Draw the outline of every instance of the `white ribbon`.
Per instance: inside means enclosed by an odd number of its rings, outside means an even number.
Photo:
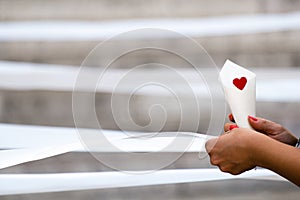
[[[120,131],[84,129],[49,127],[4,124],[0,124],[0,149],[10,149],[0,151],[0,169],[27,162],[33,161],[50,157],[73,151],[90,152],[197,152],[206,153],[204,146],[205,142],[209,139],[214,138],[213,136],[195,133],[169,132],[161,133],[124,132]],[[91,142],[95,141],[95,145],[92,147],[86,145]],[[88,140],[82,140],[81,137],[88,138]],[[175,141],[177,145],[170,145]],[[152,136],[149,134],[157,134]],[[101,141],[105,138],[105,142]]]
[[[46,174],[6,174],[0,175],[0,195],[24,194],[31,193],[55,192],[64,191],[113,188],[128,187],[144,186],[168,184],[185,183],[225,180],[232,179],[249,178],[278,177],[275,173],[264,169],[254,170],[249,171],[237,176],[235,176],[221,172],[217,169],[179,169],[175,170],[164,170],[153,172],[141,171],[137,171],[129,173],[119,172],[105,172],[83,173]]]
[[[249,171],[238,176],[234,176],[222,172],[217,169],[182,169],[178,170],[165,170],[153,172],[147,171],[116,172],[73,173],[51,174],[0,174],[0,195],[6,195],[51,192],[96,189],[127,187],[157,185],[163,184],[186,183],[223,180],[242,178],[260,179],[267,180],[284,180],[273,172],[263,169]],[[61,154],[72,151],[88,151],[83,146],[77,134],[76,129],[70,128],[57,128],[7,125],[3,124],[0,127],[0,137],[3,137],[0,141],[0,148],[10,148],[12,149],[0,151],[0,169],[27,162],[45,158]],[[146,152],[150,151],[169,152],[206,152],[203,148],[205,142],[214,136],[191,133],[165,133],[152,138],[142,133],[134,133],[134,136],[128,136],[119,131],[104,131],[104,134],[110,142],[118,148],[111,148],[107,146],[102,146],[96,150],[100,152],[108,152],[112,150],[120,152]],[[177,148],[161,148],[171,142],[176,138],[178,145],[182,140],[185,145],[187,140],[191,142],[189,146],[182,145],[176,146]],[[92,133],[96,130],[91,130]]]
[[[204,145],[208,138],[212,138],[201,135],[192,140],[186,141],[187,137],[185,135],[177,141],[178,146],[169,147],[163,148],[167,145],[175,138],[171,137],[167,137],[155,138],[147,140],[140,140],[135,138],[121,139],[116,139],[111,141],[113,146],[101,146],[96,148],[96,152],[119,152],[123,153],[132,152],[193,152],[206,153]],[[69,144],[64,144],[42,147],[37,147],[18,149],[4,150],[0,151],[0,169],[9,167],[23,163],[42,159],[62,154],[73,151],[89,151],[85,150],[81,143],[71,143]],[[189,146],[185,145],[191,141]]]
[[[28,162],[42,159],[58,155],[72,151],[77,150],[80,146],[80,144],[76,143],[71,144],[60,145],[43,147],[36,148],[38,147],[32,148],[20,149],[8,150],[4,150],[0,151],[0,169],[1,169]]]

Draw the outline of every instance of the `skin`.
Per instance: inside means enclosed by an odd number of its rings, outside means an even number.
[[[206,149],[209,154],[211,164],[218,166],[221,171],[230,173],[234,175],[240,174],[257,166],[269,169],[284,177],[295,184],[300,187],[300,149],[293,146],[297,143],[297,137],[280,125],[274,122],[261,118],[255,118],[253,119],[249,118],[249,122],[254,130],[242,128],[237,128],[231,124],[227,123],[224,127],[225,133],[218,138],[209,140],[205,145]],[[234,118],[228,117],[232,120]]]

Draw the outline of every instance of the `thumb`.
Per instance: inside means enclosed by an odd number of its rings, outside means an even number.
[[[257,118],[252,116],[248,116],[248,120],[253,129],[257,131],[262,133],[267,134],[274,131],[274,127],[275,129],[277,124],[271,121],[261,118]]]

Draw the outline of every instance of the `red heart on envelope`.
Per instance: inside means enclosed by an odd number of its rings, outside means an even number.
[[[233,81],[233,83],[238,89],[243,90],[244,88],[247,83],[247,81],[246,77],[242,77],[239,79],[240,78],[235,78]]]

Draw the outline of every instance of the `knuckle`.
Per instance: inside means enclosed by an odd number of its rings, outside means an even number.
[[[229,168],[225,166],[220,166],[219,169],[223,172],[229,172]]]
[[[270,127],[270,124],[268,120],[264,119],[263,118],[261,125],[262,123],[262,129],[264,133],[265,131],[265,133],[269,131]]]
[[[241,172],[237,170],[232,170],[230,173],[230,174],[234,175],[238,175],[242,173]]]
[[[214,148],[217,141],[217,139],[212,139],[208,140],[205,144],[206,151],[210,154]]]
[[[213,157],[210,158],[210,163],[213,165],[218,165],[219,163],[219,161]]]
[[[282,125],[272,122],[270,122],[266,124],[265,127],[265,132],[269,134],[273,134],[272,133],[284,130],[284,127]]]
[[[230,123],[226,123],[224,126],[224,130],[225,132],[228,131],[231,124]]]
[[[261,122],[263,126],[267,126],[268,122],[266,119],[262,119],[262,122]]]
[[[276,124],[276,129],[280,131],[286,130],[285,129],[282,125],[278,124]]]
[[[208,153],[210,154],[211,150],[211,146],[210,141],[207,141],[205,144],[205,148]]]

